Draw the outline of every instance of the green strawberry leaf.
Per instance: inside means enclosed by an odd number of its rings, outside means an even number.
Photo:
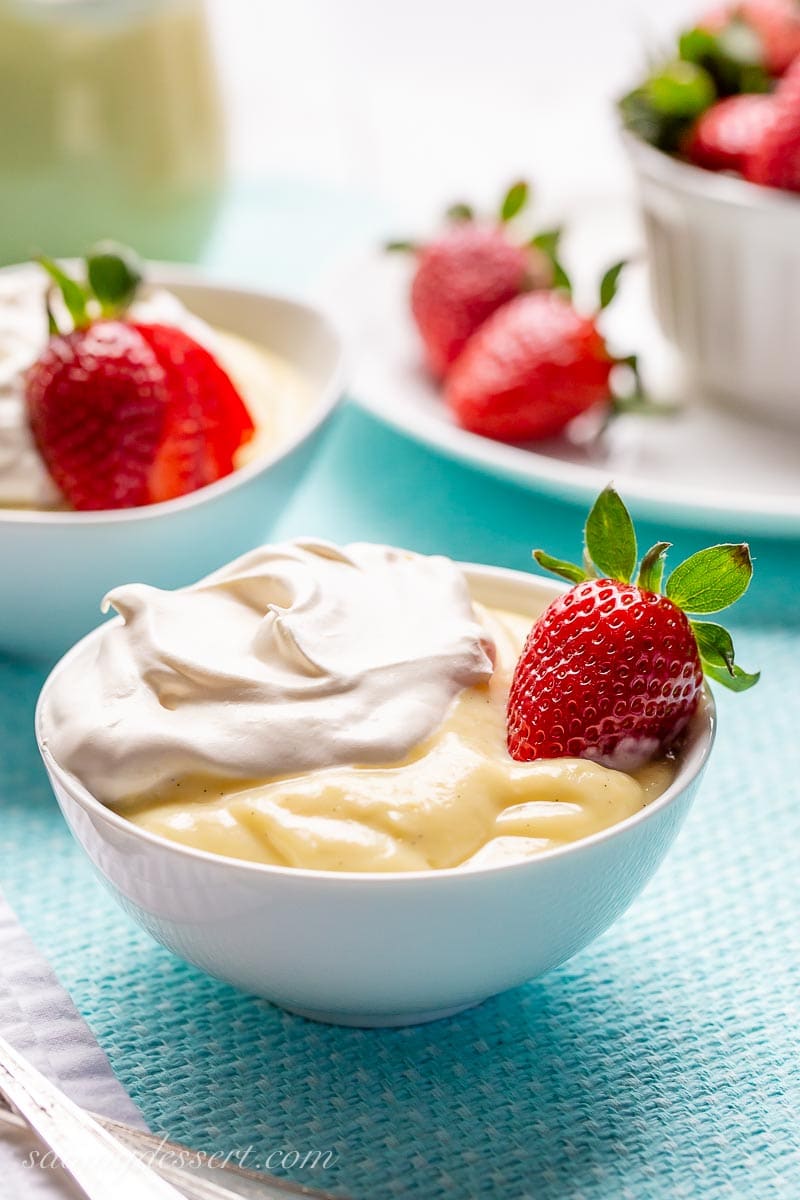
[[[419,249],[418,245],[411,241],[399,239],[400,240],[391,240],[384,243],[383,246],[384,251],[388,253],[416,253]]]
[[[722,30],[714,32],[700,28],[691,29],[682,35],[679,42],[680,57],[703,68],[713,80],[719,97],[746,92],[769,92],[772,81],[764,65],[764,46],[757,30],[734,14]]]
[[[646,552],[642,560],[636,581],[637,586],[648,592],[660,593],[662,584],[666,553],[671,547],[671,543],[665,542],[658,542]]]
[[[572,286],[571,281],[559,258],[558,253],[563,230],[560,226],[552,229],[540,232],[530,239],[529,245],[538,250],[548,259],[552,272],[552,288],[562,292],[570,299],[572,295]]]
[[[714,82],[708,72],[700,65],[682,59],[678,59],[664,66],[647,80],[642,88],[654,112],[665,117],[683,119],[695,119],[718,99]]]
[[[588,516],[585,532],[585,544],[592,562],[604,576],[626,582],[631,580],[637,562],[637,545],[633,523],[626,507],[613,487],[609,484],[600,494]]]
[[[734,692],[743,692],[754,686],[760,680],[760,672],[748,673],[738,666],[734,666],[732,673],[725,669],[703,660],[704,673],[710,678]]]
[[[584,545],[582,556],[583,569],[587,579],[595,579],[599,578],[599,574]]]
[[[601,279],[600,288],[600,311],[604,310],[613,300],[617,293],[620,277],[629,260],[621,260],[608,268]]]
[[[98,301],[104,316],[113,316],[123,311],[130,305],[143,278],[143,266],[138,256],[128,248],[110,241],[97,243],[87,255],[87,276],[90,288]]]
[[[91,323],[87,308],[88,295],[86,289],[77,281],[68,276],[55,261],[44,255],[40,255],[35,259],[45,270],[59,289],[75,329],[85,328]]]
[[[539,249],[550,259],[557,256],[563,234],[563,227],[559,226],[548,230],[543,231],[537,234],[530,239],[530,245]]]
[[[500,216],[502,222],[508,222],[518,215],[527,204],[529,196],[529,187],[525,181],[518,181],[511,186],[503,199]]]
[[[674,569],[666,583],[666,596],[686,612],[702,614],[717,612],[731,605],[746,592],[752,577],[752,561],[748,545],[744,544],[722,544],[697,552]]]
[[[445,216],[446,220],[453,222],[467,222],[475,220],[475,213],[473,207],[465,202],[456,202],[449,206],[446,211]]]
[[[541,550],[534,550],[532,554],[536,562],[546,570],[568,580],[573,583],[584,582],[588,577],[587,572],[577,565],[556,558]]]
[[[736,692],[747,690],[758,682],[761,673],[748,673],[735,664],[733,642],[730,634],[724,627],[712,622],[690,621],[696,639],[704,673],[717,682]]]
[[[722,626],[713,622],[691,621],[690,623],[696,639],[700,656],[704,664],[725,670],[732,676],[734,671],[735,659],[733,642],[730,633]]]

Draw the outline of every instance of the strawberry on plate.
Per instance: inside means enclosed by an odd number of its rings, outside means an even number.
[[[490,222],[477,219],[469,205],[458,204],[449,209],[450,226],[423,247],[404,242],[390,243],[388,249],[413,251],[417,257],[410,298],[412,314],[424,346],[428,368],[435,378],[442,378],[475,332],[501,305],[525,291],[550,285],[557,267],[537,238],[522,242],[513,234],[511,223],[521,213],[528,201],[528,186],[521,182],[511,186],[504,199],[498,219]]]
[[[460,425],[469,431],[503,441],[520,442],[539,440],[559,434],[575,417],[598,405],[610,412],[615,402],[610,379],[615,365],[635,366],[634,358],[618,359],[610,353],[593,317],[579,314],[565,293],[553,290],[528,293],[500,307],[472,338],[448,374],[445,386],[445,399]],[[607,272],[601,285],[601,309],[612,300],[623,264],[619,262]]]
[[[51,338],[45,350],[26,375],[26,399],[30,426],[38,449],[58,488],[77,510],[94,510],[141,506],[187,494],[232,472],[236,450],[255,432],[251,416],[230,379],[211,353],[180,329],[163,325],[133,323],[126,315],[141,278],[137,262],[127,251],[105,245],[87,259],[87,283],[78,283],[47,258],[40,260],[61,292],[74,328],[60,332],[50,311]]]
[[[631,518],[617,493],[608,486],[595,503],[586,523],[584,566],[578,567],[536,550],[534,557],[541,566],[569,580],[573,586],[554,600],[532,627],[515,670],[506,711],[508,751],[515,760],[567,757],[585,758],[622,770],[633,770],[673,749],[699,705],[705,675],[737,692],[756,684],[759,674],[747,674],[735,662],[731,635],[718,623],[695,619],[728,608],[746,591],[753,573],[748,545],[718,545],[694,554],[672,571],[661,590],[667,543],[657,543],[643,557],[637,571],[637,543]]]
[[[773,118],[746,159],[743,168],[745,175],[751,182],[800,193],[800,59],[789,70],[780,82],[771,100],[774,112]]]
[[[728,97],[715,104],[701,115],[692,128],[684,148],[685,156],[697,166],[716,171],[734,171],[745,174],[748,162],[759,149],[769,128],[775,119],[776,106],[772,97],[759,94],[743,94]]]

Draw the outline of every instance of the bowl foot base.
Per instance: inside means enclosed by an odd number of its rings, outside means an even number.
[[[315,1022],[359,1028],[383,1028],[409,1026],[428,1023],[453,1016],[476,1006],[483,1002],[479,1000],[452,1007],[418,1012],[393,1014],[379,1013],[373,1014],[361,1013],[332,1012],[302,1008],[286,1004],[279,1005],[292,1014]]]

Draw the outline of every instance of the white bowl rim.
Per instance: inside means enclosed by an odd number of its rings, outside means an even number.
[[[587,837],[523,860],[491,864],[472,868],[458,867],[402,872],[377,872],[329,871],[254,862],[199,849],[142,829],[92,796],[82,783],[60,766],[43,743],[41,726],[43,699],[54,678],[89,640],[100,636],[105,625],[100,625],[72,647],[51,670],[43,685],[36,706],[34,721],[38,749],[47,767],[67,793],[87,811],[145,844],[176,853],[180,857],[251,877],[284,877],[298,883],[303,880],[334,887],[347,883],[366,886],[407,886],[412,883],[442,881],[436,887],[448,881],[473,879],[480,876],[536,870],[538,864],[584,853],[648,821],[674,803],[701,773],[707,762],[716,736],[716,708],[710,689],[705,688],[703,704],[689,727],[700,731],[689,755],[682,761],[672,782],[662,794],[632,816]],[[512,569],[463,562],[459,564],[469,580],[505,580],[512,584],[524,580],[551,600],[569,586],[540,576]]]
[[[334,324],[321,309],[294,297],[212,277],[196,266],[147,260],[148,281],[163,287],[178,286],[196,287],[220,294],[236,294],[241,298],[273,302],[293,311],[299,316],[316,321],[330,339],[335,352],[333,368],[315,403],[293,433],[278,445],[222,478],[183,496],[152,504],[129,508],[85,511],[0,507],[0,526],[19,524],[50,527],[111,526],[115,524],[146,521],[182,512],[238,488],[255,478],[287,457],[321,426],[336,407],[344,392],[345,362],[343,341]],[[18,271],[30,263],[18,263],[0,267],[0,277]]]
[[[623,138],[630,155],[645,174],[663,184],[707,201],[717,201],[730,207],[753,211],[780,213],[800,220],[800,196],[787,190],[754,183],[730,173],[709,171],[668,153],[652,145],[630,130],[622,128]]]

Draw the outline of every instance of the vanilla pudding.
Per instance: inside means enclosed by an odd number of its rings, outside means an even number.
[[[25,399],[25,373],[45,348],[49,337],[45,304],[48,282],[41,268],[32,264],[0,274],[0,507],[46,509],[67,507],[37,450],[28,423]],[[307,415],[311,402],[311,392],[300,372],[278,355],[235,335],[213,328],[189,311],[173,294],[161,288],[145,288],[128,310],[132,322],[175,325],[206,347],[226,370],[248,408],[256,428],[254,436],[237,451],[235,466],[240,467],[284,443]],[[56,300],[53,307],[65,317]]]
[[[368,544],[338,548],[327,543],[304,541],[257,549],[194,586],[171,593],[139,585],[117,588],[107,600],[122,616],[74,657],[51,687],[42,716],[48,752],[97,798],[140,827],[168,839],[228,857],[324,871],[424,871],[521,859],[588,836],[631,816],[667,788],[675,772],[672,761],[654,763],[632,776],[578,758],[515,763],[506,751],[505,708],[511,676],[531,618],[474,605],[461,570],[451,561]]]

